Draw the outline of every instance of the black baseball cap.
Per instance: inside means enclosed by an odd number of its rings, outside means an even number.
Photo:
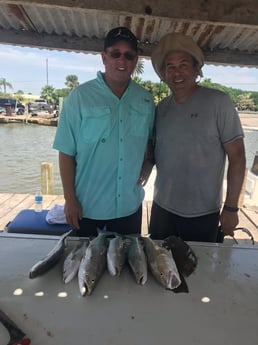
[[[125,41],[131,44],[131,46],[133,50],[138,51],[138,42],[136,37],[130,30],[125,27],[117,27],[109,31],[105,38],[104,43],[104,50],[113,45],[117,42],[120,41]]]

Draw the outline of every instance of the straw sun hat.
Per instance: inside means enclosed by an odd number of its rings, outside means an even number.
[[[151,56],[152,66],[153,64],[154,69],[160,78],[164,81],[164,61],[168,53],[175,51],[182,51],[187,53],[193,56],[198,63],[199,71],[200,76],[203,76],[201,69],[204,63],[204,58],[202,50],[199,47],[192,39],[192,38],[183,34],[179,33],[169,33],[161,38],[158,44],[154,50]]]

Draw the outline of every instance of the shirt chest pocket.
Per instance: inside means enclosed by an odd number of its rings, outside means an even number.
[[[131,135],[140,137],[144,137],[149,134],[148,133],[149,130],[148,125],[148,116],[150,116],[150,113],[148,113],[148,108],[144,108],[143,106],[139,106],[139,108],[131,108],[130,115],[130,123],[131,127],[130,131]]]
[[[93,107],[87,108],[86,113],[82,112],[82,119],[81,134],[83,138],[84,142],[90,143],[106,139],[110,135],[111,129],[111,119],[110,108],[101,106],[103,107]]]

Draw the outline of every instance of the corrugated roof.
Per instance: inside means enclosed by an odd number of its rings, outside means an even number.
[[[113,1],[96,1],[65,0],[45,1],[41,0],[33,1],[6,1],[0,0],[0,42],[14,45],[81,52],[98,52],[102,50],[104,36],[112,28],[120,25],[129,27],[136,35],[139,40],[143,51],[142,55],[146,57],[150,56],[152,49],[162,36],[169,32],[182,32],[193,37],[203,50],[208,63],[258,67],[258,22],[256,23],[251,11],[257,11],[257,1],[236,1],[228,1],[222,9],[218,7],[222,1],[206,1],[205,9],[202,2],[198,0],[175,2],[160,0],[158,5],[163,6],[159,11],[155,1],[149,1],[150,5],[146,6],[144,1]],[[185,2],[184,17],[181,13]],[[168,13],[163,9],[168,7]],[[258,21],[258,13],[255,14]]]

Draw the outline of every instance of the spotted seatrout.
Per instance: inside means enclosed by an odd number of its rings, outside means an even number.
[[[167,289],[171,290],[177,288],[181,283],[180,276],[173,258],[171,253],[166,249],[156,244],[153,240],[148,237],[142,237],[145,245],[145,250],[149,267],[153,275],[159,283]]]
[[[91,294],[96,285],[98,281],[102,275],[106,267],[107,255],[108,241],[107,237],[107,233],[103,232],[99,232],[97,237],[91,240],[85,251],[85,253],[80,263],[78,274],[78,281],[80,293],[83,296]]]
[[[65,259],[63,263],[63,280],[65,284],[69,283],[76,275],[78,272],[81,260],[89,243],[90,242],[86,239],[87,240],[82,240],[76,247],[72,249]]]
[[[32,267],[29,272],[29,278],[33,279],[34,278],[38,276],[43,274],[55,265],[61,258],[64,253],[65,249],[65,241],[67,237],[73,230],[70,230],[61,236],[57,243],[51,251],[44,257],[34,265]]]
[[[124,240],[122,236],[116,234],[114,238],[109,239],[109,244],[107,252],[107,265],[109,273],[113,276],[119,276],[125,263],[126,257],[126,245]]]
[[[127,252],[127,259],[130,267],[134,275],[137,284],[143,285],[146,283],[147,279],[147,263],[146,256],[144,252],[142,244],[139,236],[133,236],[127,235],[127,239],[130,241]]]

